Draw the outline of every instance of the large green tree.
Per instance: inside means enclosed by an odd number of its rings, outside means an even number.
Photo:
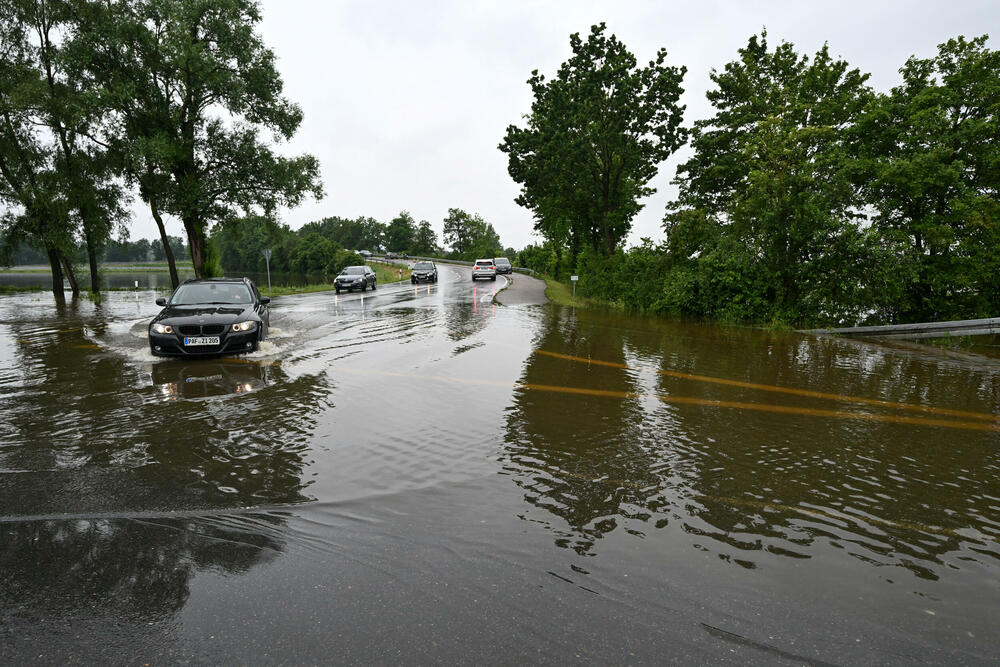
[[[458,259],[469,260],[479,258],[494,257],[504,250],[499,237],[492,224],[486,222],[479,214],[470,214],[462,209],[454,208],[448,208],[448,214],[444,220],[443,229],[444,243],[452,247],[452,256]]]
[[[410,253],[420,256],[428,256],[437,255],[441,250],[437,243],[437,236],[435,232],[428,221],[422,220],[419,224],[416,230],[413,247]]]
[[[0,222],[6,243],[12,248],[24,241],[42,250],[50,263],[53,293],[57,299],[64,299],[64,275],[72,278],[72,269],[67,257],[73,246],[73,229],[70,215],[71,205],[61,184],[59,171],[56,166],[56,149],[39,118],[44,111],[47,99],[46,85],[38,68],[38,51],[36,37],[32,30],[26,6],[18,0],[3,0],[0,4],[0,202],[5,207]],[[75,280],[70,280],[75,292]]]
[[[683,143],[684,133],[681,127],[683,108],[678,104],[685,68],[666,66],[666,52],[661,49],[647,67],[639,67],[636,59],[614,35],[606,35],[605,23],[593,26],[585,42],[577,32],[570,37],[573,56],[561,66],[551,81],[535,70],[528,82],[534,95],[531,113],[526,116],[526,127],[509,126],[500,150],[508,154],[509,175],[522,187],[517,203],[533,211],[536,228],[543,236],[576,252],[584,242],[610,256],[630,231],[633,218],[643,208],[640,199],[656,191],[649,185],[661,163]]]
[[[770,317],[793,321],[827,319],[858,315],[859,258],[869,241],[859,221],[862,202],[851,177],[858,119],[872,94],[866,83],[868,76],[831,57],[825,44],[812,58],[798,54],[789,42],[770,49],[765,33],[751,37],[736,60],[710,75],[715,87],[706,94],[716,111],[712,117],[695,122],[692,137],[693,156],[678,168],[679,199],[670,207],[665,222],[674,270],[668,290],[685,300],[690,314],[747,319]]]
[[[986,48],[987,36],[968,40],[961,36],[941,44],[934,58],[910,58],[901,69],[903,83],[873,101],[863,125],[866,137],[863,167],[860,173],[869,205],[877,211],[874,223],[884,236],[904,239],[899,260],[908,269],[901,273],[900,297],[885,317],[906,322],[993,316],[1000,314],[1000,101],[1000,52]]]
[[[79,56],[84,50],[79,43],[71,2],[67,0],[15,0],[16,20],[25,22],[33,34],[34,65],[43,83],[44,96],[42,105],[37,111],[38,120],[47,126],[54,140],[55,167],[83,241],[89,265],[92,295],[100,295],[98,258],[114,231],[124,229],[124,192],[117,178],[107,144],[102,141],[104,116],[90,82],[82,74],[82,65]]]
[[[391,251],[408,253],[412,252],[417,229],[415,220],[409,212],[404,210],[389,222],[386,228],[385,237],[386,249]]]
[[[252,0],[134,0],[106,5],[108,12],[80,11],[81,26],[103,53],[100,61],[127,74],[107,79],[128,149],[134,175],[150,177],[141,183],[145,197],[154,192],[165,211],[177,216],[184,225],[196,274],[204,277],[219,269],[208,252],[207,232],[211,224],[232,218],[271,214],[280,205],[295,206],[307,195],[322,197],[317,160],[309,155],[289,157],[278,155],[262,135],[265,131],[276,140],[290,140],[302,121],[302,110],[282,96],[282,81],[276,69],[274,54],[266,47],[256,29],[261,19],[258,3]],[[121,62],[122,35],[131,35],[123,54],[130,62]],[[128,73],[142,73],[138,81]],[[94,77],[103,76],[95,66]]]

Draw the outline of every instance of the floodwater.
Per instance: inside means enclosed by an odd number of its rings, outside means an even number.
[[[491,300],[504,281],[471,283],[467,269],[447,267],[438,285],[385,285],[368,294],[282,296],[273,303],[271,338],[252,356],[208,360],[160,360],[150,356],[144,334],[157,292],[109,293],[101,306],[85,300],[59,307],[44,293],[0,295],[0,663],[288,663],[539,662],[835,664],[991,663],[1000,655],[1000,361],[973,354],[673,322],[548,306],[502,307]]]

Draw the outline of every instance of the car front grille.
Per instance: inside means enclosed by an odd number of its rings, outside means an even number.
[[[207,325],[203,326],[193,325],[184,325],[177,328],[182,335],[190,336],[203,335],[220,335],[225,329],[224,325]]]

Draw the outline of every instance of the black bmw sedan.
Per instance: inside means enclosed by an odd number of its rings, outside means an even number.
[[[187,280],[177,288],[169,299],[157,298],[156,304],[165,307],[150,323],[148,333],[151,352],[157,356],[203,356],[246,353],[256,351],[269,330],[269,298],[260,294],[253,282],[248,279],[213,278]]]

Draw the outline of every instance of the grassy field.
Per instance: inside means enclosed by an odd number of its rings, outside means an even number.
[[[410,279],[411,269],[405,265],[374,261],[370,261],[369,265],[375,270],[379,285]],[[333,283],[327,283],[293,286],[273,286],[269,293],[266,282],[257,284],[262,293],[276,296],[305,293],[335,291]],[[127,265],[101,265],[103,270],[167,271],[167,263],[150,263]],[[51,286],[0,286],[0,294],[29,291],[49,291]],[[49,274],[49,270],[40,268],[26,269],[9,268],[0,270],[0,272]],[[180,270],[194,270],[190,263],[177,263]],[[133,288],[106,288],[102,291],[132,291]],[[89,292],[89,284],[80,284],[82,292]],[[169,293],[171,289],[167,288],[161,292]]]

